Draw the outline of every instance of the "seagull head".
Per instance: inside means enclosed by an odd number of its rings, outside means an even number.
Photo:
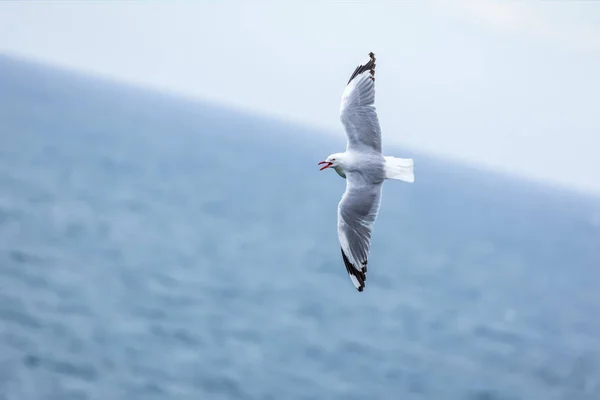
[[[333,167],[337,167],[341,166],[341,163],[343,158],[343,154],[341,153],[336,153],[327,157],[327,159],[318,163],[318,165],[323,165],[320,169],[321,171],[328,168]]]

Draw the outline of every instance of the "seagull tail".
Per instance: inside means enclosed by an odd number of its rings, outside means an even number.
[[[386,179],[391,179],[404,181],[406,182],[413,183],[415,179],[414,174],[414,164],[413,159],[406,159],[389,156],[385,156],[385,169]]]

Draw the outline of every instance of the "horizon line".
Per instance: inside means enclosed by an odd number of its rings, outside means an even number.
[[[105,82],[115,87],[128,88],[185,102],[200,104],[204,106],[217,108],[258,119],[270,120],[277,123],[290,124],[326,134],[332,138],[338,138],[345,139],[345,135],[336,134],[332,128],[318,125],[278,114],[268,114],[264,112],[219,100],[148,84],[131,81],[109,74],[91,70],[83,69],[5,50],[0,50],[0,57],[16,63],[22,63],[47,69],[57,73],[66,74],[72,74],[80,78]],[[502,171],[494,165],[452,156],[448,153],[426,150],[420,147],[402,144],[398,141],[390,141],[390,147],[395,148],[401,145],[410,153],[419,154],[423,157],[437,159],[441,162],[496,175],[504,178],[517,179],[524,183],[529,183],[545,189],[554,190],[576,196],[590,197],[600,201],[600,189],[584,188],[574,185],[569,185],[563,182],[540,179],[524,173]],[[341,124],[339,129],[343,131]]]

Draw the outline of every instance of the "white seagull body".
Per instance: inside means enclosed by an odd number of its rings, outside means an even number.
[[[343,93],[341,103],[341,120],[347,135],[347,145],[345,153],[332,154],[318,165],[324,164],[321,170],[331,167],[342,177],[346,179],[346,189],[338,206],[338,234],[343,260],[350,278],[357,290],[361,293],[365,286],[368,259],[373,225],[379,210],[383,184],[386,179],[395,179],[414,183],[413,160],[382,156],[381,131],[374,103],[375,93],[374,77],[375,71],[375,56],[371,52],[367,61],[356,68]]]

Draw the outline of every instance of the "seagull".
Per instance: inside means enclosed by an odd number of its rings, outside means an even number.
[[[332,154],[317,164],[322,165],[320,171],[331,168],[346,181],[346,189],[338,205],[338,220],[337,227],[343,262],[354,286],[360,292],[364,291],[373,225],[377,217],[381,201],[383,182],[388,179],[404,181],[410,183],[414,182],[414,160],[382,155],[381,131],[375,106],[375,54],[371,52],[367,60],[356,67],[347,84],[341,98],[340,118],[347,135],[346,152]]]

